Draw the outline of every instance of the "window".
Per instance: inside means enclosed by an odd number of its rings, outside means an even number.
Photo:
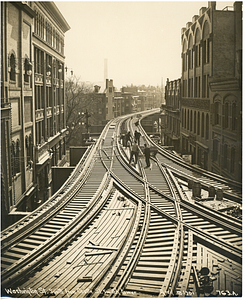
[[[184,127],[184,109],[182,109],[182,127]]]
[[[27,84],[29,81],[29,77],[32,73],[32,66],[28,59],[26,57],[24,64],[24,71],[25,71],[24,76],[24,80]]]
[[[198,119],[197,130],[197,134],[200,135],[200,112],[198,112]]]
[[[14,54],[11,54],[10,59],[10,80],[12,81],[16,81],[16,60]]]
[[[206,114],[206,136],[205,137],[207,141],[209,138],[209,116],[210,115]]]
[[[16,173],[20,173],[20,143],[19,139],[17,139],[16,144],[16,148],[15,163],[15,167]]]
[[[190,122],[189,109],[187,112],[187,130],[189,130],[189,122]]]
[[[201,129],[201,136],[204,137],[204,131],[205,127],[204,129],[205,126],[204,113],[202,113]]]
[[[190,131],[192,131],[193,121],[193,116],[192,111],[191,109],[190,116]]]
[[[189,80],[188,93],[188,97],[193,97],[193,78],[190,78]]]
[[[209,32],[209,25],[207,21],[206,20],[204,24],[203,35],[203,63],[206,64],[210,62],[210,49]]]
[[[185,113],[184,124],[184,128],[186,128],[186,110],[185,108]]]
[[[15,160],[16,151],[15,147],[15,143],[16,142],[12,141],[11,148],[11,162],[12,172],[12,176],[15,176],[16,175]]]
[[[25,138],[26,152],[27,155],[26,166],[30,165],[29,164],[30,158],[30,154],[29,139],[27,135]]]
[[[236,113],[236,103],[233,103],[232,106],[232,130],[235,130],[236,128],[236,120],[237,122]]]
[[[209,98],[209,75],[207,75],[206,82],[206,97]]]
[[[194,113],[194,133],[196,133],[196,120],[197,122],[196,117],[196,110]]]
[[[109,87],[109,93],[112,93],[112,87]],[[127,98],[128,98],[128,97],[127,96]]]
[[[204,75],[203,75],[202,79],[203,77],[202,86],[202,97],[205,98],[206,98],[207,85],[206,84],[207,77],[208,76]]]
[[[224,127],[227,128],[228,128],[229,120],[229,104],[227,101],[224,105]]]
[[[220,102],[215,102],[214,105],[214,124],[216,125],[220,125],[220,106],[221,106]]]

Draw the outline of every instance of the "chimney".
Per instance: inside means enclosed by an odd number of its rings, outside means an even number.
[[[95,93],[99,93],[99,91],[101,87],[97,85],[94,86],[94,91]]]
[[[209,9],[210,7],[214,10],[216,10],[216,1],[209,1],[208,4]]]

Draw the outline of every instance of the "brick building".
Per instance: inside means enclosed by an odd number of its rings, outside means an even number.
[[[242,128],[241,121],[242,99],[241,83],[242,61],[242,2],[235,2],[233,8],[226,7],[224,10],[216,10],[216,2],[208,2],[208,7],[202,7],[199,14],[193,17],[192,22],[188,22],[182,30],[182,73],[181,84],[182,88],[181,111],[181,149],[182,153],[188,153],[192,155],[192,162],[201,166],[202,168],[207,169],[236,180],[241,180],[241,132]]]
[[[1,110],[1,127],[2,133],[1,146],[2,150],[1,157],[1,187],[2,217],[6,218],[8,214],[13,215],[16,210],[31,211],[51,195],[51,166],[61,165],[65,155],[64,141],[65,137],[65,118],[64,89],[63,85],[64,77],[64,34],[70,28],[65,20],[53,2],[30,2],[1,2]]]

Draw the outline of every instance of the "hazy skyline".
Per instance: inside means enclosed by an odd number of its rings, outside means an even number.
[[[73,70],[75,76],[80,77],[81,81],[87,81],[104,84],[104,59],[108,60],[108,78],[113,79],[114,85],[119,89],[124,85],[161,85],[162,77],[164,86],[167,79],[173,80],[181,77],[181,29],[186,26],[186,22],[191,22],[194,15],[199,15],[200,7],[208,7],[208,1],[162,1],[150,2],[140,1],[136,2],[116,1],[107,2],[77,1],[70,2],[64,1],[54,1],[71,28],[65,35],[65,61],[68,68]],[[217,1],[216,9],[222,9],[226,6],[232,6],[234,2]]]

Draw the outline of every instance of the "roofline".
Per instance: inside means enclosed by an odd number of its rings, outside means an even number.
[[[69,30],[71,29],[71,28],[60,11],[56,5],[53,1],[38,1],[38,3],[42,5],[48,12],[60,26],[64,33]]]

